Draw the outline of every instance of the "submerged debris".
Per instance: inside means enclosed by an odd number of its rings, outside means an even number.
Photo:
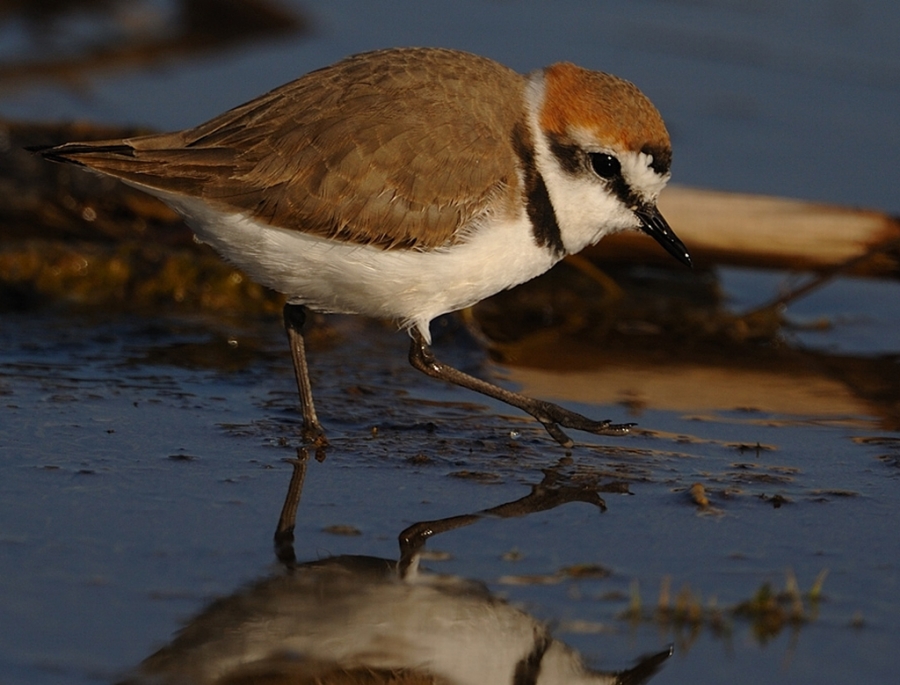
[[[733,633],[736,621],[747,621],[757,641],[763,645],[789,627],[797,629],[816,620],[819,605],[823,599],[822,588],[828,573],[826,568],[818,574],[809,590],[804,594],[800,589],[795,574],[790,569],[785,572],[785,582],[783,590],[776,590],[770,582],[764,582],[750,598],[730,606],[719,606],[715,597],[710,597],[704,602],[702,596],[686,584],[673,596],[671,588],[671,577],[665,576],[660,583],[659,596],[655,607],[644,607],[637,579],[631,583],[629,607],[618,617],[633,624],[652,623],[678,634],[687,629],[693,639],[701,629],[706,628],[716,635],[728,636]]]

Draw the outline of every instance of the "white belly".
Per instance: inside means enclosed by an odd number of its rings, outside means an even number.
[[[227,215],[211,209],[198,201],[181,197],[162,197],[185,216],[199,238],[260,283],[288,295],[292,302],[304,304],[317,311],[358,314],[399,320],[405,327],[417,326],[429,340],[428,323],[437,316],[469,306],[491,295],[542,274],[559,259],[549,250],[536,245],[529,220],[524,216],[512,221],[495,222],[473,230],[469,239],[452,247],[432,250],[386,249],[325,239],[295,231],[276,228],[241,215]]]

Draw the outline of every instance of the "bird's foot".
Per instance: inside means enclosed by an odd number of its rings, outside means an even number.
[[[572,447],[574,443],[561,428],[566,428],[588,432],[599,435],[624,435],[630,432],[631,428],[636,425],[632,423],[620,424],[614,424],[609,420],[592,420],[582,415],[546,401],[535,400],[535,411],[531,413],[545,428],[552,437],[562,446],[568,448]]]
[[[301,432],[301,437],[305,446],[313,448],[317,451],[325,448],[329,446],[329,442],[322,426],[317,422],[311,424],[304,422]]]

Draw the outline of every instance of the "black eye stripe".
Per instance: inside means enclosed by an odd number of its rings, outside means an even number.
[[[597,152],[586,152],[573,143],[563,140],[560,136],[550,135],[548,137],[551,151],[564,171],[570,174],[579,174],[586,170],[591,170],[600,177],[609,180],[621,175],[621,166],[618,160],[613,155]]]
[[[583,153],[577,146],[564,142],[559,136],[553,135],[548,136],[551,152],[560,164],[564,171],[570,174],[578,174],[584,169]]]
[[[631,190],[621,172],[621,165],[616,158],[606,153],[589,153],[580,148],[569,139],[559,135],[547,134],[550,150],[564,172],[572,175],[593,174],[601,178],[610,190],[628,207],[638,206],[641,202],[640,197]],[[603,155],[612,159],[618,167],[618,172],[609,177],[601,177],[594,166],[594,155]],[[664,155],[660,155],[659,159],[668,160]],[[650,166],[656,170],[655,165]]]
[[[547,136],[552,154],[558,161],[565,172],[572,174],[579,174],[592,163],[589,158],[594,154],[601,153],[586,153],[566,137],[549,133]],[[669,173],[672,158],[671,149],[651,146],[644,146],[640,151],[652,157],[650,168],[660,176]]]

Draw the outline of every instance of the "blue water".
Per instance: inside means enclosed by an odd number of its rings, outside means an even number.
[[[429,542],[450,558],[429,563],[435,570],[478,580],[548,623],[593,664],[618,670],[674,641],[677,653],[652,682],[806,683],[893,682],[899,665],[900,595],[896,538],[900,436],[879,421],[889,407],[871,398],[868,411],[837,417],[730,412],[685,412],[648,408],[638,420],[659,433],[623,439],[584,438],[564,468],[620,473],[632,495],[605,494],[608,511],[577,503],[521,519],[488,520]],[[162,645],[191,614],[273,569],[271,538],[294,456],[293,382],[278,322],[145,321],[115,314],[99,317],[3,313],[0,324],[0,683],[107,683]],[[394,45],[439,45],[472,50],[524,71],[563,59],[631,78],[655,101],[669,125],[675,148],[674,180],[694,186],[813,199],[900,213],[895,166],[900,153],[900,4],[889,2],[708,1],[371,3],[344,1],[292,3],[313,21],[310,34],[157,67],[98,73],[75,88],[47,81],[0,91],[0,116],[34,120],[77,119],[169,129],[192,125],[296,76],[353,52]],[[312,358],[321,414],[335,444],[324,464],[312,463],[298,518],[297,553],[304,561],[342,552],[396,557],[396,534],[413,521],[472,512],[523,496],[564,453],[537,430],[505,416],[506,408],[421,378],[405,363],[406,339],[388,328],[343,321],[337,343]],[[748,598],[766,581],[782,589],[789,568],[805,592],[823,569],[828,572],[816,619],[762,642],[737,618],[726,638],[703,626],[697,636],[645,622],[635,628],[618,618],[636,582],[646,605],[653,606],[664,576],[724,608]],[[796,323],[830,319],[827,330],[791,330],[785,343],[835,355],[897,356],[898,284],[844,279],[789,307]],[[149,361],[148,349],[231,336],[259,339],[267,353],[238,371],[167,365]],[[721,288],[738,311],[775,296],[786,274],[724,270]],[[608,578],[520,585],[510,577],[550,575],[575,564],[598,564],[612,571]],[[0,30],[0,55],[8,61],[42,54],[14,22]],[[683,491],[697,480],[708,484],[716,512],[699,513]],[[584,406],[586,414],[630,420],[623,406]],[[323,528],[340,523],[360,529],[357,537],[330,535]],[[493,476],[485,481],[458,477],[471,470]],[[772,446],[758,455],[735,444]],[[790,501],[778,509],[767,500],[776,494]],[[522,560],[503,560],[514,549]],[[522,432],[510,441],[510,424]]]
[[[674,180],[688,185],[782,195],[900,212],[894,181],[894,161],[900,151],[900,138],[895,115],[900,109],[900,7],[888,0],[823,2],[680,2],[653,0],[587,3],[581,1],[504,3],[475,0],[425,5],[406,1],[374,3],[341,0],[326,2],[287,2],[311,17],[311,34],[247,47],[229,54],[167,64],[158,68],[99,75],[79,89],[36,87],[3,94],[0,111],[4,116],[50,119],[76,118],[175,129],[193,125],[280,84],[355,52],[400,45],[436,45],[471,50],[525,72],[562,59],[619,75],[637,83],[662,111],[673,136],[675,151]]]

